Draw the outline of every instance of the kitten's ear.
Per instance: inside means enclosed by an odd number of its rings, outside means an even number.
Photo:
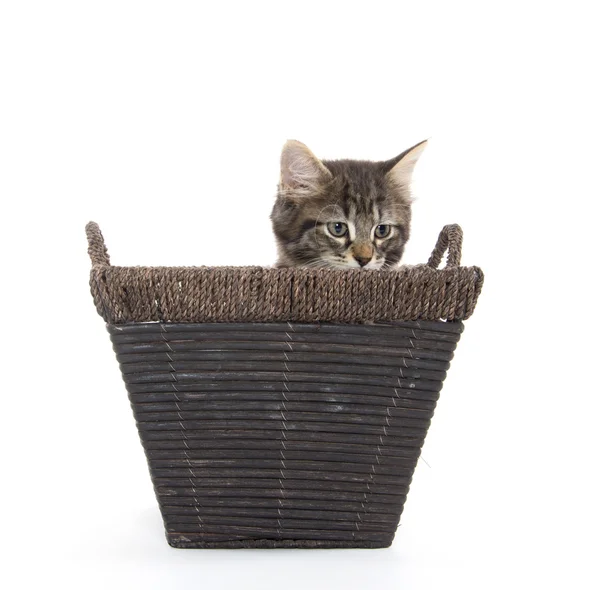
[[[286,187],[293,189],[299,189],[304,188],[315,189],[323,182],[327,180],[331,177],[331,173],[315,155],[310,150],[307,146],[300,142],[295,140],[288,140],[283,148],[281,156],[281,184]]]
[[[419,158],[427,145],[428,140],[424,140],[400,154],[400,155],[386,163],[387,175],[400,185],[409,185],[411,181],[414,168]]]

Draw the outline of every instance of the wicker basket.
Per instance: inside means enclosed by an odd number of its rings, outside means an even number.
[[[92,266],[90,285],[97,309],[106,322],[133,409],[170,545],[181,548],[296,547],[388,547],[392,542],[424,439],[465,319],[473,313],[484,277],[479,267],[459,267],[462,235],[459,226],[445,226],[428,264],[382,272],[294,269],[178,267],[111,267],[100,229],[94,222],[86,227]],[[445,268],[437,270],[446,249],[449,257]]]

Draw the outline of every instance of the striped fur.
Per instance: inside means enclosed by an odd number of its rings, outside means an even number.
[[[400,260],[410,234],[411,204],[410,186],[413,169],[427,142],[419,143],[391,160],[380,162],[349,160],[321,161],[302,143],[291,139],[284,146],[281,158],[281,177],[276,200],[271,216],[274,232],[278,246],[278,267],[316,267],[386,269],[394,267]],[[344,236],[336,237],[330,229],[335,222],[348,228]],[[389,235],[383,238],[377,237],[374,232],[379,225],[389,226]]]

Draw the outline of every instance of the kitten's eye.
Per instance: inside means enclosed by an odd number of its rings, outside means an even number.
[[[348,230],[347,224],[340,222],[331,222],[327,224],[327,228],[330,234],[335,237],[342,237],[347,234]]]
[[[385,225],[381,224],[383,225],[378,225],[375,229],[375,236],[378,238],[384,238],[390,235],[391,227],[390,225]]]

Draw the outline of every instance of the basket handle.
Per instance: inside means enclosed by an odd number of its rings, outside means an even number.
[[[88,243],[88,253],[92,263],[92,267],[94,268],[110,266],[110,258],[100,229],[97,223],[93,222],[89,222],[86,226],[86,232]]]
[[[463,234],[461,227],[457,224],[445,225],[440,233],[435,247],[427,263],[427,265],[434,269],[438,268],[445,252],[448,251],[446,268],[452,268],[460,266]]]

